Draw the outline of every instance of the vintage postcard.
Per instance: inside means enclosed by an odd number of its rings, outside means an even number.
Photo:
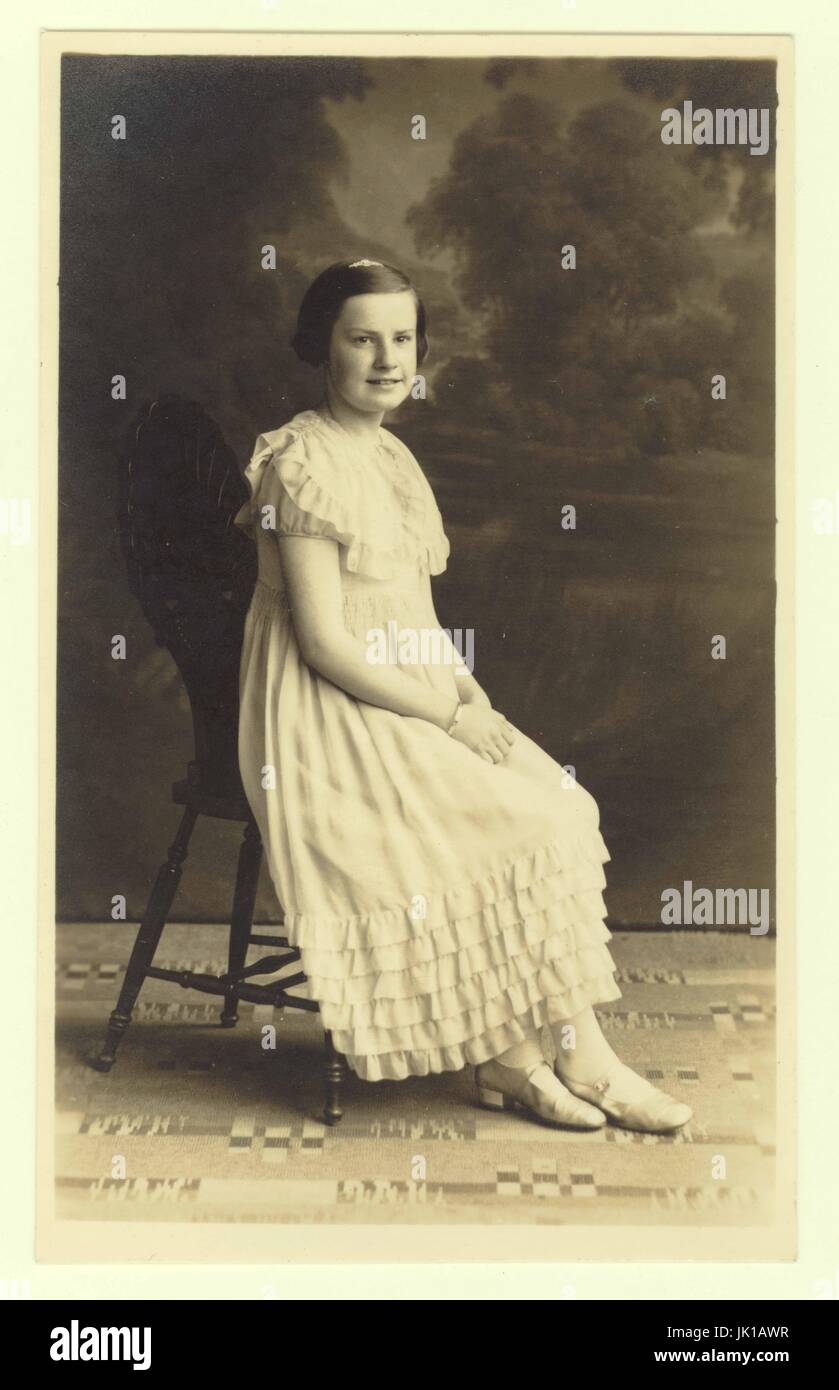
[[[793,762],[793,40],[782,37],[46,32],[42,33],[42,751],[38,1260],[49,1262],[527,1261],[772,1262],[796,1258]]]

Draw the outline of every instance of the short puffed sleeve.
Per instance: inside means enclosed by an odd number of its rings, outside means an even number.
[[[260,433],[244,473],[252,494],[235,518],[236,524],[254,534],[256,528],[287,535],[326,536],[340,541],[349,539],[351,511],[349,497],[345,496],[350,480],[336,478],[325,465],[322,446],[318,447],[310,431],[298,429],[291,423],[276,430]]]
[[[449,546],[432,493],[422,473],[417,478],[408,463],[400,477],[387,476],[381,469],[353,455],[339,433],[323,423],[316,412],[306,410],[278,429],[259,434],[244,474],[252,494],[236,516],[235,523],[255,536],[257,528],[283,535],[324,536],[335,540],[346,549],[346,568],[380,579],[392,578],[397,569],[414,561],[420,568],[437,574],[445,567]]]

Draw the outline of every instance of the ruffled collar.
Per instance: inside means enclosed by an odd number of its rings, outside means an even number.
[[[253,491],[248,515],[254,514],[265,471],[270,461],[292,503],[325,525],[325,532],[348,546],[347,568],[380,579],[392,578],[398,568],[413,560],[433,574],[444,571],[450,548],[432,489],[408,446],[380,426],[376,437],[366,441],[345,430],[337,421],[313,408],[299,412],[281,428],[260,435],[246,473]]]
[[[339,438],[345,447],[351,448],[358,456],[375,458],[384,454],[399,460],[401,456],[399,450],[407,448],[381,425],[377,427],[376,435],[366,438],[346,429],[332,414],[324,401],[319,406],[303,411],[295,418],[302,423],[324,430],[334,438]]]
[[[376,438],[366,440],[345,429],[324,406],[305,411],[295,418],[303,426],[323,431],[334,441],[339,440],[342,448],[350,448],[356,457],[385,465],[389,482],[397,493],[402,504],[402,519],[407,531],[419,546],[425,541],[429,515],[429,486],[408,448],[382,427],[378,427]],[[432,503],[433,512],[437,511],[436,505]]]
[[[382,426],[378,426],[375,436],[371,435],[369,441],[357,433],[347,430],[330,411],[326,402],[321,402],[318,406],[301,413],[304,417],[313,416],[323,425],[330,429],[336,430],[344,438],[364,452],[375,452],[381,449],[392,451],[386,436],[386,432]]]

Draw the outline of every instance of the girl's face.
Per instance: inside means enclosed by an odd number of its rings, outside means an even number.
[[[407,290],[399,293],[368,293],[356,295],[344,301],[341,312],[332,329],[327,376],[333,388],[347,405],[356,411],[370,413],[393,410],[407,397],[412,387],[417,364],[416,302],[412,292]]]

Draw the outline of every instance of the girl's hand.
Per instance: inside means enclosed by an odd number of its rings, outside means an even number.
[[[501,713],[477,703],[465,704],[451,737],[468,747],[479,756],[493,763],[499,763],[505,758],[514,740],[514,728]]]

